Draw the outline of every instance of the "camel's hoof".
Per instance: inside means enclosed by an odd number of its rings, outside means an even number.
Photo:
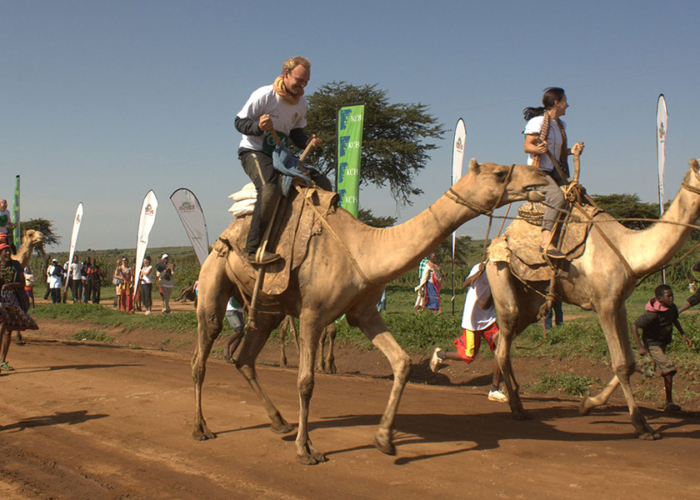
[[[591,410],[594,406],[589,404],[589,398],[585,397],[587,398],[584,398],[579,406],[579,415],[584,416],[589,414]]]
[[[328,460],[322,455],[318,456],[306,455],[297,455],[296,458],[299,463],[303,465],[316,465],[323,462],[325,462]]]
[[[638,434],[637,437],[641,440],[646,440],[650,441],[659,440],[662,438],[661,434],[655,431],[646,431]]]
[[[215,439],[216,435],[210,431],[206,430],[208,431],[195,431],[192,435],[195,440],[200,441],[205,441],[211,439]]]
[[[392,456],[396,455],[396,448],[391,442],[379,439],[380,438],[375,437],[374,442],[375,447],[384,454]]]
[[[324,454],[320,452],[308,442],[305,453],[296,455],[297,461],[304,465],[315,465],[320,463],[328,461]]]
[[[332,374],[336,374],[337,372],[336,366],[334,365],[332,365],[329,370],[329,373]]]
[[[288,434],[294,430],[294,426],[293,426],[282,419],[281,422],[271,422],[271,431],[277,434]]]

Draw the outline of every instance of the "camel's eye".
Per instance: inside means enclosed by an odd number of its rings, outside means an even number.
[[[504,182],[507,177],[508,172],[505,170],[499,170],[495,172],[494,173],[494,174],[496,178],[499,182]]]

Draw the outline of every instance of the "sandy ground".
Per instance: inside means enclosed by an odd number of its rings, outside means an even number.
[[[192,439],[193,391],[189,365],[191,347],[175,339],[163,347],[164,332],[116,333],[120,342],[110,346],[67,340],[81,325],[42,321],[40,332],[28,332],[26,346],[12,346],[9,358],[16,371],[0,375],[0,499],[237,499],[496,498],[515,499],[578,498],[699,499],[700,483],[695,475],[700,454],[700,419],[695,411],[670,416],[648,405],[642,407],[652,426],[661,431],[664,439],[652,443],[634,439],[626,406],[619,399],[583,418],[577,415],[578,398],[527,396],[523,401],[534,419],[522,422],[512,420],[508,406],[486,400],[490,365],[450,366],[430,379],[425,360],[415,359],[416,382],[407,386],[396,423],[397,456],[382,455],[371,443],[390,390],[388,363],[375,353],[339,349],[337,375],[318,374],[310,418],[311,436],[317,448],[328,454],[328,463],[304,467],[295,461],[294,434],[279,436],[269,431],[268,420],[252,391],[233,367],[218,359],[209,361],[203,401],[205,417],[218,439],[198,443]],[[295,370],[261,365],[258,374],[272,399],[290,423],[299,419]],[[279,355],[275,348],[262,353],[272,363]],[[462,381],[455,381],[450,373],[471,373]]]

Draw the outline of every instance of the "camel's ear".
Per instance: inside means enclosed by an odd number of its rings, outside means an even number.
[[[469,163],[469,170],[475,174],[477,176],[480,172],[480,166],[475,158],[472,158]]]
[[[697,159],[691,159],[689,162],[689,164],[692,170],[697,174],[698,174],[700,170],[700,166]]]

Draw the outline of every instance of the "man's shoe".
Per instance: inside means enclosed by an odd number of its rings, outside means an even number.
[[[271,263],[278,260],[282,257],[275,253],[265,251],[259,262],[256,258],[256,252],[249,253],[247,259],[249,263],[254,264],[263,265]]]
[[[499,390],[495,390],[497,391],[490,391],[488,395],[488,400],[491,401],[500,402],[504,403],[508,402],[508,397]]]
[[[560,252],[559,250],[555,249],[549,249],[545,252],[544,248],[540,246],[540,253],[544,254],[548,257],[552,259],[562,259],[566,258],[566,255]]]
[[[442,351],[442,349],[438,347],[437,346],[434,350],[429,364],[430,370],[434,373],[436,372],[439,366],[442,362],[442,361],[438,355],[438,353]]]

